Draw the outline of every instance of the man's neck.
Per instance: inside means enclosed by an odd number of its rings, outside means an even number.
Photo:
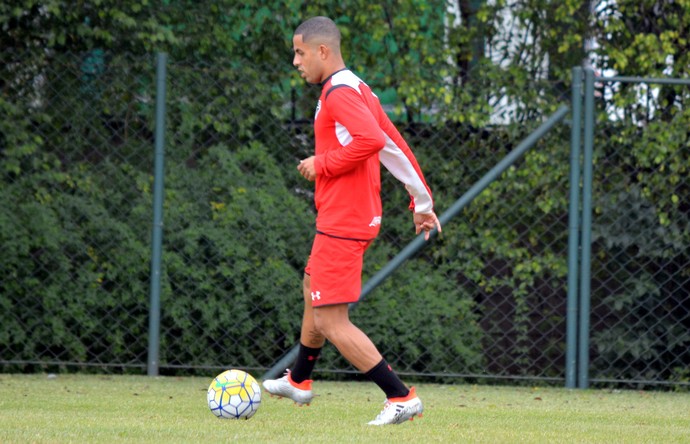
[[[322,85],[326,82],[334,75],[339,72],[347,69],[345,65],[343,64],[339,64],[339,65],[331,70],[328,70],[329,74],[322,79],[321,83]]]

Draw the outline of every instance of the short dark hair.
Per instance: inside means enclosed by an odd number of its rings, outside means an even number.
[[[310,43],[315,37],[320,37],[329,42],[340,45],[341,35],[337,26],[330,18],[322,16],[317,16],[309,19],[300,24],[295,30],[294,35],[302,35],[303,42]]]

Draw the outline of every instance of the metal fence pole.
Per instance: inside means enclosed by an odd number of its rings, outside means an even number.
[[[567,106],[561,106],[557,111],[490,170],[448,209],[438,218],[442,225],[449,221],[461,212],[465,207],[529,149],[554,126],[563,119],[569,110]],[[350,305],[350,311],[411,256],[412,256],[425,245],[424,234],[420,234],[378,272],[367,281],[363,288],[358,302]],[[299,348],[298,343],[290,350],[262,376],[262,379],[271,379],[277,376],[295,360]],[[435,228],[431,233],[432,237],[438,233]]]
[[[604,82],[613,83],[617,82],[624,83],[631,83],[640,84],[638,83],[651,84],[674,85],[690,86],[690,79],[668,78],[649,78],[641,77],[619,76],[613,76],[609,77],[597,77],[597,82]]]
[[[585,69],[584,145],[583,168],[582,230],[581,261],[579,315],[578,385],[582,390],[589,387],[589,342],[591,271],[591,241],[592,207],[593,155],[594,115],[594,73],[591,68]]]
[[[166,90],[166,67],[167,53],[157,53],[156,79],[155,152],[154,177],[153,214],[151,273],[150,286],[149,331],[148,356],[148,368],[147,372],[149,376],[157,376],[159,369],[160,321],[160,295],[161,277],[163,222],[163,192],[164,170],[165,138]]]
[[[570,173],[569,220],[568,269],[568,288],[566,322],[566,361],[565,365],[566,383],[566,388],[576,388],[577,355],[578,289],[579,254],[580,180],[581,129],[582,111],[582,67],[575,67],[572,71],[572,97],[571,130]]]

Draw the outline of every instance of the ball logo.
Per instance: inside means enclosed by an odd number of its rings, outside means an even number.
[[[320,300],[321,298],[320,291],[315,291],[317,292],[311,292],[311,297],[312,301],[316,300]]]
[[[369,225],[369,227],[374,227],[380,225],[382,220],[381,216],[377,216],[373,218]]]

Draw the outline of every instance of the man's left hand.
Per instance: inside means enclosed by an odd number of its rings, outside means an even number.
[[[430,231],[437,227],[439,233],[442,231],[440,222],[434,212],[426,214],[414,213],[413,219],[414,221],[416,234],[420,234],[423,230],[425,233],[425,240],[429,240],[430,236]]]

